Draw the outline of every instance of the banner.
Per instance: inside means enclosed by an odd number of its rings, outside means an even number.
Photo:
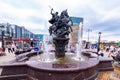
[[[77,17],[71,17],[72,23],[73,21],[73,27],[72,25],[73,32],[70,33],[70,43],[73,44],[77,43],[78,42],[78,38],[82,38],[83,32],[83,18]]]
[[[37,34],[37,37],[39,40],[43,40],[43,35],[41,34]]]

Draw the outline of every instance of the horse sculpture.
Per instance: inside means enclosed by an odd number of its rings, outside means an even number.
[[[49,32],[51,36],[52,34],[56,36],[57,37],[65,38],[66,35],[69,35],[70,31],[69,32],[69,27],[72,32],[72,30],[71,25],[72,27],[72,21],[69,16],[67,10],[63,10],[65,11],[62,11],[60,17],[57,13],[56,15],[56,12],[51,14],[55,16],[52,16],[52,19],[48,21],[53,25],[51,27],[50,25]],[[51,12],[53,10],[52,8]],[[70,23],[70,24],[69,25],[69,23]]]

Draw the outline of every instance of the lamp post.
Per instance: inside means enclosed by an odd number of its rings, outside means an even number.
[[[3,31],[4,27],[5,26],[0,26],[1,30],[2,42],[2,50],[5,51],[4,44],[4,29]]]
[[[98,39],[98,43],[97,54],[99,52],[100,48],[100,44],[101,32],[98,33],[99,37]]]

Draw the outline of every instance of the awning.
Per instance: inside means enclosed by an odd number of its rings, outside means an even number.
[[[28,38],[24,38],[21,40],[26,41],[30,41],[32,39]]]

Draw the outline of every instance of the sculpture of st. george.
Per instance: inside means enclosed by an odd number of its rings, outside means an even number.
[[[65,47],[68,43],[69,42],[69,38],[68,37],[70,32],[72,32],[72,30],[71,26],[73,25],[72,22],[72,21],[68,14],[67,9],[61,12],[60,16],[58,13],[59,12],[53,12],[53,9],[51,9],[52,20],[51,18],[49,21],[49,23],[53,24],[49,27],[49,32],[52,37],[53,35],[53,42],[55,45],[55,56],[58,58],[66,56],[65,55]]]

